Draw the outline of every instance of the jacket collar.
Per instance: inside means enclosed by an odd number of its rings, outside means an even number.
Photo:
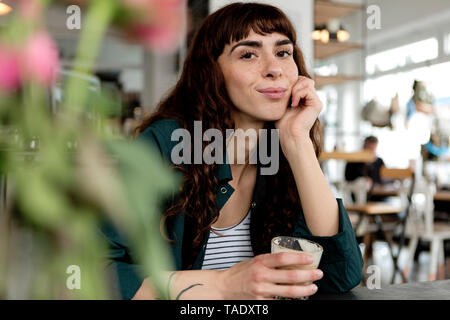
[[[219,183],[220,184],[225,183],[232,180],[232,174],[230,165],[228,160],[228,156],[226,151],[224,151],[224,159],[225,159],[223,164],[219,164],[217,168],[216,169],[216,177]]]

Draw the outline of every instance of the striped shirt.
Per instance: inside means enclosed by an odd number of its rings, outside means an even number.
[[[234,226],[227,228],[211,228],[209,237],[206,248],[202,269],[206,269],[223,270],[231,267],[235,264],[249,259],[254,256],[250,239],[250,224],[251,208],[243,220]]]

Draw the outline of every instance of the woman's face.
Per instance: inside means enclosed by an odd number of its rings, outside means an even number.
[[[223,52],[217,59],[223,73],[228,94],[237,110],[233,110],[234,121],[250,121],[255,122],[275,121],[280,119],[286,111],[291,94],[292,87],[298,79],[298,68],[293,57],[293,45],[287,36],[279,33],[272,33],[264,36],[256,33],[252,30],[246,39],[226,45]]]

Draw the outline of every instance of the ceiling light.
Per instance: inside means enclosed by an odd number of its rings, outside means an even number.
[[[349,32],[343,29],[342,29],[337,32],[337,40],[340,42],[344,42],[348,40],[349,40],[350,36]]]
[[[320,36],[320,41],[324,43],[328,43],[330,38],[330,34],[327,29],[323,29],[322,31],[321,29]]]
[[[320,40],[321,31],[319,30],[314,30],[312,33],[312,39],[315,40]]]

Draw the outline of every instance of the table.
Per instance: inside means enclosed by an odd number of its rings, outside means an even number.
[[[320,162],[331,159],[338,160],[344,160],[347,162],[371,162],[375,159],[373,155],[370,151],[366,150],[362,150],[364,151],[354,152],[342,152],[338,151],[328,152],[322,152],[319,156],[319,160]]]
[[[438,280],[440,281],[422,282],[412,282],[404,284],[400,284],[383,286],[379,289],[373,289],[371,290],[366,287],[358,287],[346,293],[340,294],[327,294],[318,292],[317,294],[310,297],[311,300],[450,300],[450,280]]]
[[[394,205],[388,203],[380,202],[368,202],[365,204],[354,204],[345,206],[347,211],[355,212],[367,215],[372,215],[393,214],[401,212],[405,209],[400,206]]]
[[[378,229],[383,235],[388,245],[389,250],[394,266],[394,271],[391,282],[394,283],[397,271],[401,275],[404,282],[408,282],[405,276],[398,267],[398,259],[400,251],[403,245],[406,219],[400,219],[399,222],[402,228],[400,243],[397,255],[394,255],[393,250],[393,240],[390,231],[385,229],[381,215],[388,215],[397,214],[409,208],[401,208],[403,207],[381,202],[369,202],[365,204],[354,204],[345,206],[346,210],[350,212],[355,212],[360,216],[354,228],[355,234],[362,221],[364,216],[372,216],[376,223]],[[364,242],[366,247],[363,259],[364,259],[364,266],[367,266],[367,251],[369,247],[371,247],[374,240],[373,233],[369,232],[364,236]]]
[[[378,186],[374,186],[370,193],[372,194],[370,195],[381,196],[389,197],[392,196],[398,196],[398,189],[396,189],[390,186],[384,187],[386,186],[380,186],[376,185]],[[450,191],[444,190],[440,190],[442,191],[437,191],[434,195],[434,200],[437,201],[450,201]]]
[[[450,201],[450,191],[437,191],[434,196],[434,200],[443,201]]]
[[[375,196],[390,197],[394,197],[399,195],[399,189],[391,185],[384,186],[376,185],[371,189],[370,194],[370,195]]]

